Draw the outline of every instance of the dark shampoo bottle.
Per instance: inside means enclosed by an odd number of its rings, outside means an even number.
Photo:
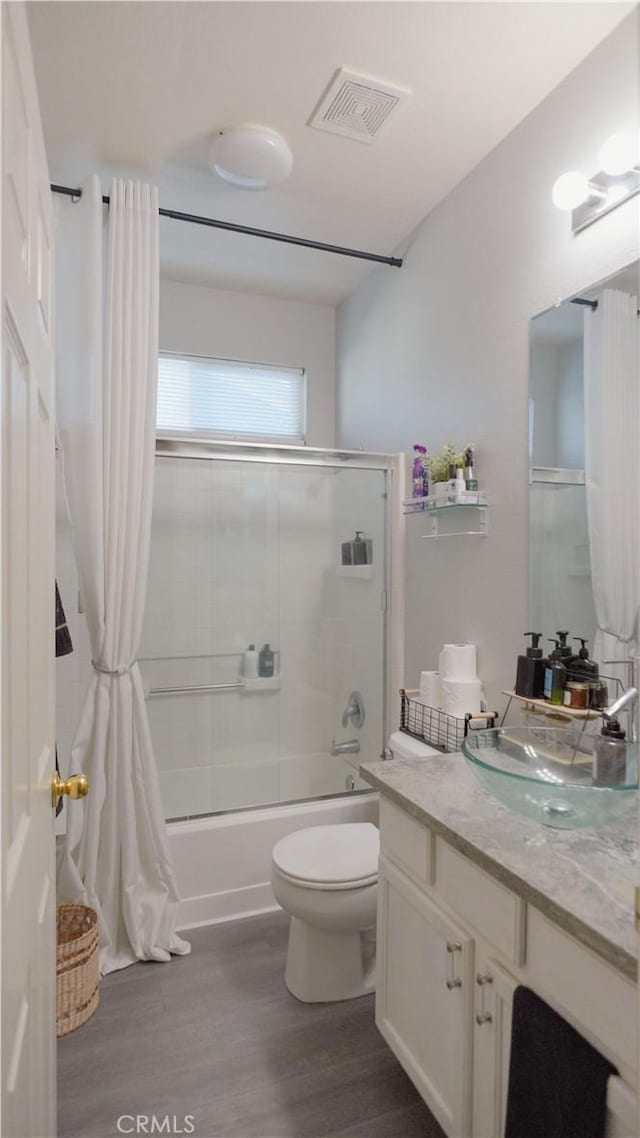
[[[518,657],[515,687],[515,694],[528,698],[542,698],[544,694],[544,682],[545,668],[547,661],[543,659],[543,650],[538,646],[542,633],[528,632],[524,636],[530,636],[532,641],[525,654]]]

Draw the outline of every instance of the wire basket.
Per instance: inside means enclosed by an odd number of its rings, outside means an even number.
[[[98,1004],[98,984],[99,980],[98,957],[99,940],[97,914],[93,908],[79,904],[62,904],[57,906],[57,946],[56,961],[57,985],[56,1034],[61,1037],[75,1030],[92,1016]]]
[[[481,720],[484,727],[494,727],[498,717],[497,712],[483,712],[475,714],[468,713],[464,718],[455,717],[442,710],[428,706],[417,698],[418,692],[413,689],[400,689],[401,705],[400,730],[444,752],[457,752],[461,750],[463,740],[472,728],[471,724]]]

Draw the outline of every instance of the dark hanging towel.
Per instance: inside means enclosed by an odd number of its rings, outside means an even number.
[[[57,584],[55,582],[55,636],[56,658],[70,654],[73,650],[73,646],[66,619]],[[60,797],[56,806],[56,816],[58,816],[63,807],[63,801]],[[56,746],[56,770],[59,775],[59,767]]]
[[[55,630],[56,640],[56,657],[67,655],[73,651],[73,647],[69,631],[65,614],[56,581],[55,588],[55,599],[56,609],[55,618],[56,626]]]
[[[528,988],[519,985],[514,994],[510,1061],[505,1138],[604,1138],[605,1131],[607,1079],[617,1072],[615,1068],[558,1014]]]

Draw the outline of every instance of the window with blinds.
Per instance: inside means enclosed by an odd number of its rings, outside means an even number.
[[[157,431],[197,434],[208,433],[224,437],[297,443],[305,442],[306,418],[306,387],[304,370],[198,357],[164,354],[159,357],[157,409]]]

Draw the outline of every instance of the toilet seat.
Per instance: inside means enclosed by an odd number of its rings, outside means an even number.
[[[295,832],[280,840],[275,846],[273,852],[273,866],[283,878],[302,888],[330,891],[364,888],[378,882],[379,833],[376,827],[370,823],[348,823],[335,825],[317,826]]]

